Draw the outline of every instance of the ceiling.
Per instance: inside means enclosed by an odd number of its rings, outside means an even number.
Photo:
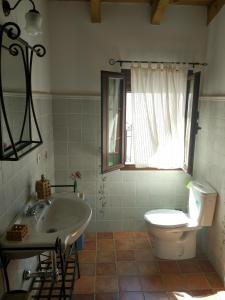
[[[152,7],[150,17],[150,23],[156,25],[160,25],[163,16],[165,12],[169,5],[180,5],[201,6],[205,6],[207,9],[207,24],[209,24],[218,13],[225,3],[225,0],[49,0],[52,1],[90,1],[90,18],[93,23],[101,23],[101,2],[124,3],[150,3]]]

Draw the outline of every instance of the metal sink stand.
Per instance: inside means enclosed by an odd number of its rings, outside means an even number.
[[[0,248],[0,257],[4,274],[6,287],[8,293],[10,290],[10,285],[8,276],[7,271],[7,267],[11,259],[8,259],[6,253],[12,251],[39,250],[43,250],[42,254],[38,255],[38,263],[37,267],[36,272],[33,273],[25,272],[27,279],[32,277],[32,281],[29,292],[31,293],[31,299],[44,300],[49,299],[70,300],[72,297],[72,293],[74,288],[75,280],[80,278],[80,274],[78,256],[77,251],[76,242],[64,251],[63,252],[62,247],[61,240],[57,237],[56,242],[54,247],[36,248],[38,247],[16,248]]]

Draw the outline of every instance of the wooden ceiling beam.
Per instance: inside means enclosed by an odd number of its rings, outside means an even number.
[[[92,23],[101,23],[101,0],[90,0],[91,14],[91,19]]]
[[[210,0],[170,0],[170,4],[177,5],[183,5],[198,6],[208,6],[210,2]]]
[[[199,6],[206,6],[210,5],[210,3],[214,1],[210,0],[169,0],[170,4],[177,5],[182,5]],[[102,2],[123,3],[149,3],[149,0],[102,0]],[[78,2],[80,1],[85,2],[89,2],[89,0],[47,0],[51,2],[57,1],[62,2],[70,1],[68,2]],[[151,3],[155,1],[150,0],[150,4]]]
[[[209,24],[219,12],[222,8],[224,6],[225,2],[224,0],[215,0],[209,4],[207,11],[207,24]]]
[[[164,13],[166,9],[170,2],[170,0],[154,0],[152,4],[151,22],[151,24],[158,25],[160,25],[161,20]]]

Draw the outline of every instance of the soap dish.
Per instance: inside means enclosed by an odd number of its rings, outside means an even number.
[[[22,241],[25,236],[27,235],[28,231],[28,226],[25,224],[14,224],[9,231],[7,231],[6,235],[6,239],[10,241]]]

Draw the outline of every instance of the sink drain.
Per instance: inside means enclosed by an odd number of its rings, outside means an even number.
[[[57,232],[57,229],[53,228],[51,228],[47,230],[46,233],[52,233]]]

